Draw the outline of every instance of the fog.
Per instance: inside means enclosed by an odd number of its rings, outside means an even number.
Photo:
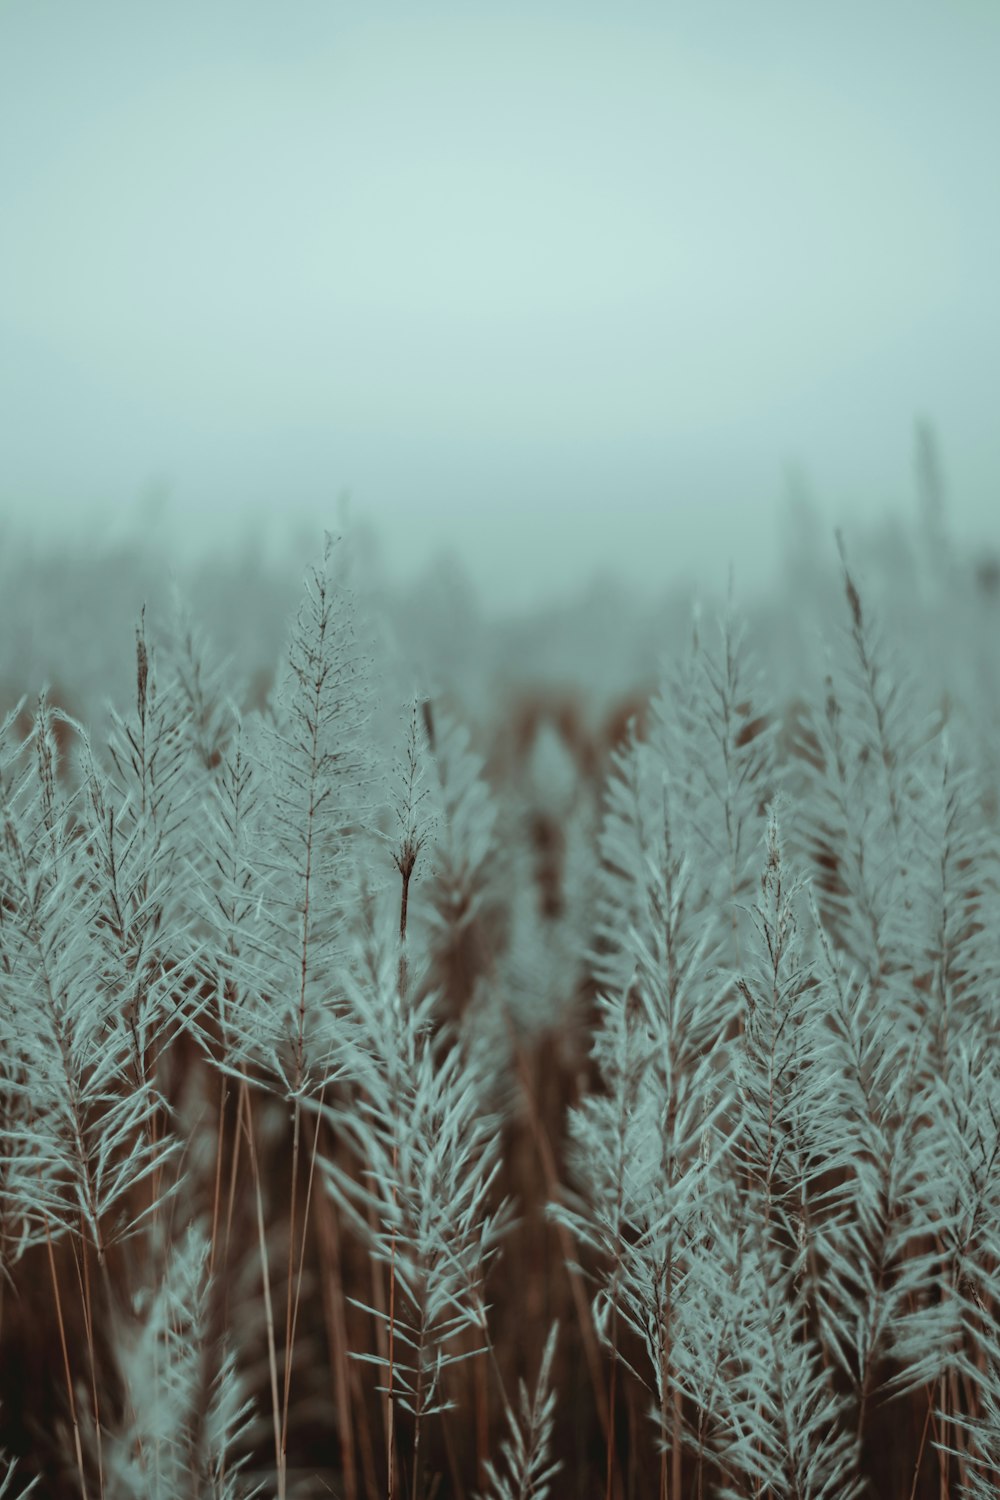
[[[805,482],[830,519],[914,510],[913,426],[926,416],[940,438],[952,527],[960,536],[997,539],[1000,451],[995,395],[1000,383],[1000,198],[993,189],[1000,124],[1000,12],[991,4],[623,4],[385,5],[228,3],[5,0],[0,22],[0,513],[41,538],[133,529],[178,554],[239,546],[248,535],[268,549],[336,519],[339,496],[378,538],[388,570],[402,580],[442,549],[455,554],[491,610],[562,595],[606,572],[648,589],[692,568],[717,580],[733,559],[746,580],[768,572],[789,490]]]

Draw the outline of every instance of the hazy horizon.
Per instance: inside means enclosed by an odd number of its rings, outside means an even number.
[[[113,0],[73,9],[48,0],[10,0],[0,13],[0,194],[7,210],[0,245],[0,514],[60,536],[100,509],[114,526],[156,524],[166,545],[198,551],[254,531],[274,547],[285,529],[332,523],[340,494],[380,536],[388,569],[402,577],[443,550],[460,558],[488,606],[545,599],[605,571],[647,587],[694,568],[721,578],[731,556],[748,577],[768,567],[789,470],[802,471],[827,516],[914,512],[913,422],[928,417],[940,441],[953,527],[999,541],[1000,439],[994,396],[1000,374],[999,215],[991,153],[1000,133],[1000,12],[981,4],[816,7],[692,5],[668,15],[649,5],[474,8],[432,3],[420,9],[217,2],[144,9]]]

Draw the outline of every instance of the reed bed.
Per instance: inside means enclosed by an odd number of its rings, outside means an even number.
[[[133,699],[114,707],[102,736],[43,692],[9,707],[0,738],[0,1494],[95,1500],[246,1497],[741,1500],[986,1500],[1000,1485],[1000,1126],[997,700],[989,670],[999,617],[989,578],[941,556],[922,585],[899,563],[892,588],[838,538],[809,617],[792,590],[761,623],[729,600],[664,644],[661,681],[586,743],[571,708],[521,701],[478,717],[389,646],[331,536],[306,576],[279,670],[263,691],[217,653],[188,605],[135,628]]]

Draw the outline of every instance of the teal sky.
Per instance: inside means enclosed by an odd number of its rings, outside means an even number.
[[[253,524],[269,542],[306,517],[331,524],[341,491],[383,537],[388,565],[401,575],[447,544],[465,560],[489,605],[563,593],[601,567],[652,585],[692,566],[721,577],[732,555],[745,577],[768,565],[787,465],[802,465],[831,516],[912,507],[912,424],[926,414],[939,432],[956,530],[997,537],[1000,508],[1000,183],[1000,8],[992,3],[637,3],[357,4],[229,0],[0,0],[0,510],[63,534],[98,509],[119,525],[136,519],[151,488],[168,491],[158,535],[183,548],[221,545]]]

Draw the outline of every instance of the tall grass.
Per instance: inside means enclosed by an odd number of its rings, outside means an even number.
[[[214,649],[183,599],[158,626],[138,618],[132,703],[109,707],[103,737],[42,694],[10,708],[0,736],[0,1494],[62,1497],[435,1496],[794,1500],[987,1496],[1000,1484],[1000,1074],[994,1054],[1000,957],[995,701],[975,678],[975,632],[997,628],[988,597],[973,605],[954,556],[906,614],[840,538],[828,572],[840,590],[790,679],[731,590],[717,619],[698,613],[666,652],[661,685],[602,759],[571,716],[520,746],[510,724],[475,724],[370,633],[341,550],[328,538],[290,622],[283,669],[262,701]]]

